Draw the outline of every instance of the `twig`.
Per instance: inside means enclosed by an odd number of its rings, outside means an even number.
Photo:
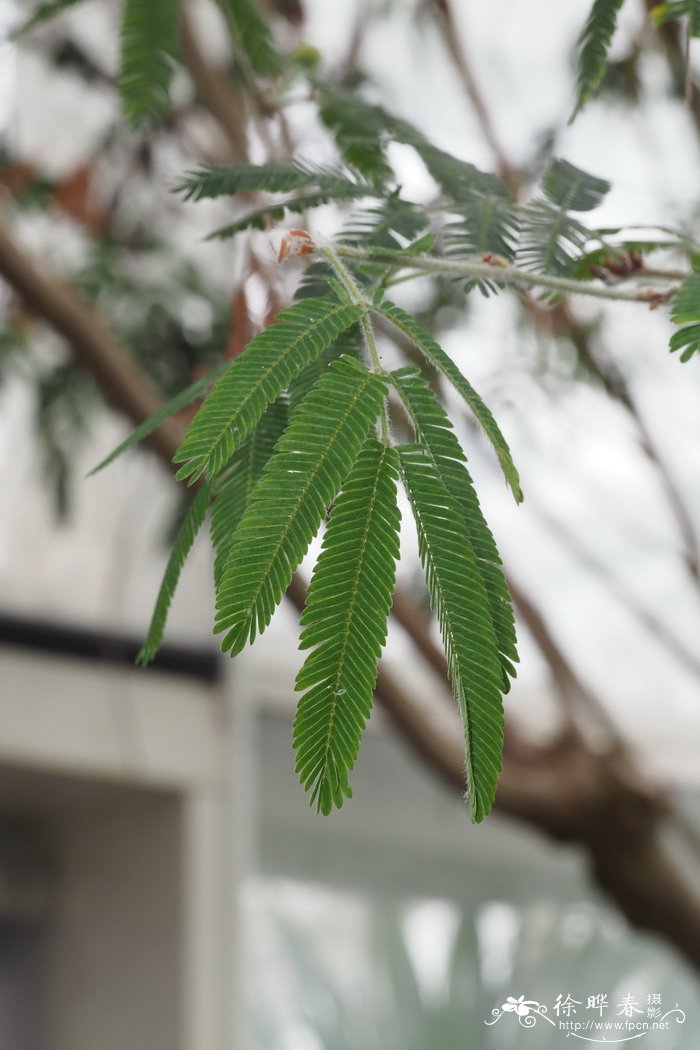
[[[448,259],[436,256],[420,255],[410,256],[380,249],[365,250],[335,243],[333,247],[339,256],[361,262],[388,265],[396,269],[458,277],[486,279],[498,284],[520,287],[548,289],[559,294],[572,294],[610,301],[640,302],[655,307],[667,301],[678,289],[675,285],[663,290],[600,285],[569,278],[526,271],[504,261],[484,262],[482,258],[459,260]]]
[[[132,419],[146,420],[162,405],[160,397],[140,368],[124,354],[118,342],[96,314],[70,288],[48,278],[35,267],[31,259],[20,249],[0,221],[0,274],[16,291],[32,311],[43,319],[68,341],[78,362],[92,374],[114,407]],[[147,440],[150,447],[169,460],[178,446],[181,435],[179,426],[171,420],[156,430]]]
[[[431,0],[446,47],[455,69],[461,81],[464,91],[472,106],[484,136],[493,154],[499,176],[516,197],[520,178],[509,162],[499,140],[484,98],[460,39],[453,13],[449,0]]]
[[[227,75],[213,68],[203,54],[196,39],[186,7],[185,0],[181,1],[181,51],[183,61],[191,75],[201,102],[216,120],[226,137],[231,148],[234,159],[244,161],[248,160],[248,146],[243,109],[238,95],[233,88]]]

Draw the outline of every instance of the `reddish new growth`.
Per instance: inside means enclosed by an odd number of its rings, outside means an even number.
[[[289,256],[296,256],[313,253],[317,247],[312,237],[307,231],[298,229],[290,229],[284,234],[280,243],[278,255],[278,262],[282,262]]]

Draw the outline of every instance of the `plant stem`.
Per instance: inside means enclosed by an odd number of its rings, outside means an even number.
[[[612,301],[645,302],[653,306],[666,301],[678,290],[678,285],[674,284],[662,289],[613,287],[575,279],[526,271],[504,261],[485,262],[480,258],[457,260],[425,255],[408,256],[379,249],[370,251],[343,245],[335,245],[332,251],[339,263],[341,257],[368,263],[383,263],[391,265],[398,270],[413,270],[419,273],[434,273],[457,277],[487,279],[496,283],[521,287],[549,289],[560,294],[576,294]],[[325,247],[321,249],[330,262],[329,249]]]
[[[327,246],[321,249],[324,256],[353,302],[362,308],[362,315],[360,319],[360,324],[373,368],[378,374],[387,374],[381,362],[369,310],[369,305],[361,289],[358,285],[350,271],[341,260],[335,249]],[[385,401],[381,418],[382,441],[386,444],[390,444],[390,437],[387,406]]]

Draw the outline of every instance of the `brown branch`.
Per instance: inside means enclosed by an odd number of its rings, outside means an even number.
[[[223,72],[213,67],[203,54],[200,48],[183,0],[181,4],[181,49],[182,59],[192,78],[200,101],[215,119],[227,139],[235,160],[248,161],[248,147],[245,116],[239,95],[234,89],[228,76]]]
[[[161,406],[161,398],[141,369],[125,355],[116,339],[95,313],[67,286],[47,277],[17,245],[0,220],[0,274],[17,293],[32,312],[44,320],[67,341],[76,360],[92,375],[110,403],[132,420],[144,421]],[[180,441],[180,428],[171,421],[156,430],[147,440],[150,447],[169,463]]]
[[[391,612],[394,619],[406,632],[427,663],[436,673],[443,682],[448,683],[448,671],[446,659],[443,650],[437,643],[432,635],[430,628],[431,618],[411,600],[408,595],[401,591],[397,590],[394,596]]]
[[[528,629],[549,667],[556,690],[573,724],[580,724],[581,711],[590,716],[598,728],[603,730],[608,743],[620,743],[619,733],[605,705],[582,681],[567,658],[551,631],[541,611],[530,597],[515,582],[512,576],[507,576],[508,585],[514,604],[521,619]]]
[[[449,0],[430,0],[448,53],[461,82],[465,93],[471,104],[485,139],[493,154],[498,174],[515,196],[519,187],[519,176],[508,160],[496,133],[493,121],[486,105],[485,100],[459,37],[458,29]]]
[[[596,352],[590,345],[589,337],[578,325],[568,303],[560,302],[552,312],[553,335],[560,331],[578,332],[577,349],[583,355],[586,364],[602,382],[607,390],[625,408],[635,425],[642,450],[654,468],[665,493],[679,530],[683,546],[683,555],[686,567],[696,587],[700,588],[700,541],[691,516],[676,482],[656,448],[652,435],[636,402],[631,388],[620,371],[601,351]],[[542,309],[535,306],[529,310],[536,323],[543,316]]]

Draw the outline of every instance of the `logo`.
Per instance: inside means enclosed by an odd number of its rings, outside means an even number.
[[[641,1040],[651,1032],[668,1031],[676,1024],[683,1024],[687,1016],[677,1003],[670,1009],[664,1009],[662,994],[651,993],[643,997],[626,994],[619,1003],[612,1003],[608,994],[597,992],[579,1001],[570,993],[558,995],[551,1011],[547,1005],[531,998],[508,996],[503,1005],[492,1010],[492,1019],[484,1021],[485,1025],[493,1025],[509,1014],[523,1028],[533,1028],[541,1021],[565,1033],[569,1037],[590,1043],[622,1043]]]

